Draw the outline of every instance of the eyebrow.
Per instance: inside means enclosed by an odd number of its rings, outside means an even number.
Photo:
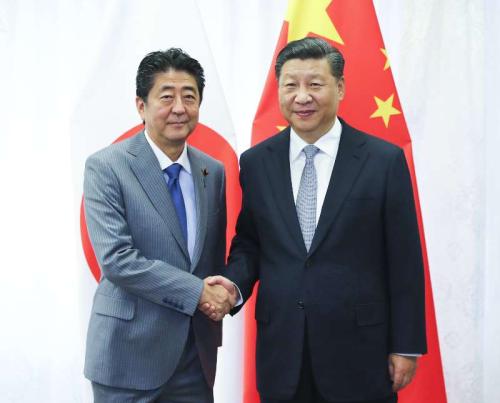
[[[161,92],[167,90],[173,90],[176,88],[175,86],[166,84],[167,85],[163,85],[160,89]],[[189,90],[195,92],[196,92],[196,90],[194,86],[188,85],[186,85],[181,87],[181,90]]]
[[[320,73],[308,73],[304,76],[308,79],[323,78],[323,75]],[[299,74],[288,73],[284,75],[283,74],[283,78],[289,78],[296,79]]]

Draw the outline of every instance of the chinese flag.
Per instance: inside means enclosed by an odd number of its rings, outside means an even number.
[[[398,96],[374,7],[371,0],[312,0],[306,1],[290,0],[269,73],[253,125],[252,144],[256,144],[281,130],[287,123],[282,117],[279,109],[276,78],[274,72],[274,60],[281,49],[290,41],[309,36],[322,38],[328,41],[342,52],[346,61],[345,71],[346,95],[340,106],[339,115],[356,128],[375,135],[398,145],[404,149],[412,178],[418,217],[425,269],[426,295],[426,311],[428,354],[420,358],[417,374],[413,382],[399,394],[399,402],[404,403],[446,403],[446,397],[438,339],[425,242],[411,148],[411,140]],[[255,333],[254,308],[253,301],[246,308],[244,403],[255,403],[259,401],[255,383]]]

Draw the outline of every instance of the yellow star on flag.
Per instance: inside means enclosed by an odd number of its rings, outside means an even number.
[[[382,48],[380,48],[380,50],[386,58],[386,61],[384,67],[384,71],[388,69],[390,66],[390,64],[388,56],[386,49]]]
[[[285,130],[284,129],[288,126],[278,126],[280,125],[276,126],[279,131]]]
[[[313,33],[343,45],[344,43],[339,34],[326,10],[330,4],[332,0],[308,0],[306,7],[303,0],[290,0],[285,20],[289,23],[288,32],[288,42],[306,37],[309,33]]]
[[[372,118],[381,117],[383,120],[386,128],[389,126],[390,116],[395,115],[401,114],[402,112],[393,107],[394,92],[385,101],[375,96],[374,98],[377,105],[377,110],[369,117]]]

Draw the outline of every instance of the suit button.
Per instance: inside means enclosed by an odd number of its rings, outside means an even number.
[[[304,309],[304,302],[302,301],[298,301],[297,303],[300,309]]]
[[[311,266],[311,262],[308,258],[308,260],[306,260],[306,265],[305,263],[306,267],[306,268],[310,268]]]

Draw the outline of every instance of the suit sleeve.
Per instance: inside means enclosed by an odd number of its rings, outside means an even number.
[[[422,354],[426,352],[425,309],[424,282],[424,274],[422,253],[411,179],[403,150],[399,150],[393,159],[388,172],[384,214],[387,262],[389,270],[388,275],[390,299],[391,335],[391,352],[405,354]]]
[[[215,261],[224,263],[226,260],[226,244],[227,219],[226,191],[226,181],[225,172],[222,168],[221,179],[221,187],[219,197],[219,209],[220,213],[219,215],[221,220],[219,224],[220,232],[218,235],[218,241],[215,252],[216,256]],[[216,274],[224,275],[225,264],[216,268]]]
[[[91,241],[103,274],[108,280],[132,293],[157,304],[192,316],[196,311],[203,288],[203,280],[192,274],[159,260],[151,260],[144,257],[138,249],[134,248],[132,237],[126,221],[125,208],[118,179],[109,165],[101,159],[94,156],[89,158],[86,163],[84,181],[84,201],[85,215]]]
[[[228,261],[228,267],[224,275],[233,281],[238,287],[244,302],[252,295],[253,288],[259,277],[259,254],[260,248],[258,235],[252,213],[251,202],[251,188],[246,178],[249,171],[246,162],[245,156],[243,153],[240,163],[240,182],[242,190],[242,206],[237,220],[236,229],[236,233],[232,241]],[[232,314],[237,313],[243,305],[243,303],[233,309]]]

